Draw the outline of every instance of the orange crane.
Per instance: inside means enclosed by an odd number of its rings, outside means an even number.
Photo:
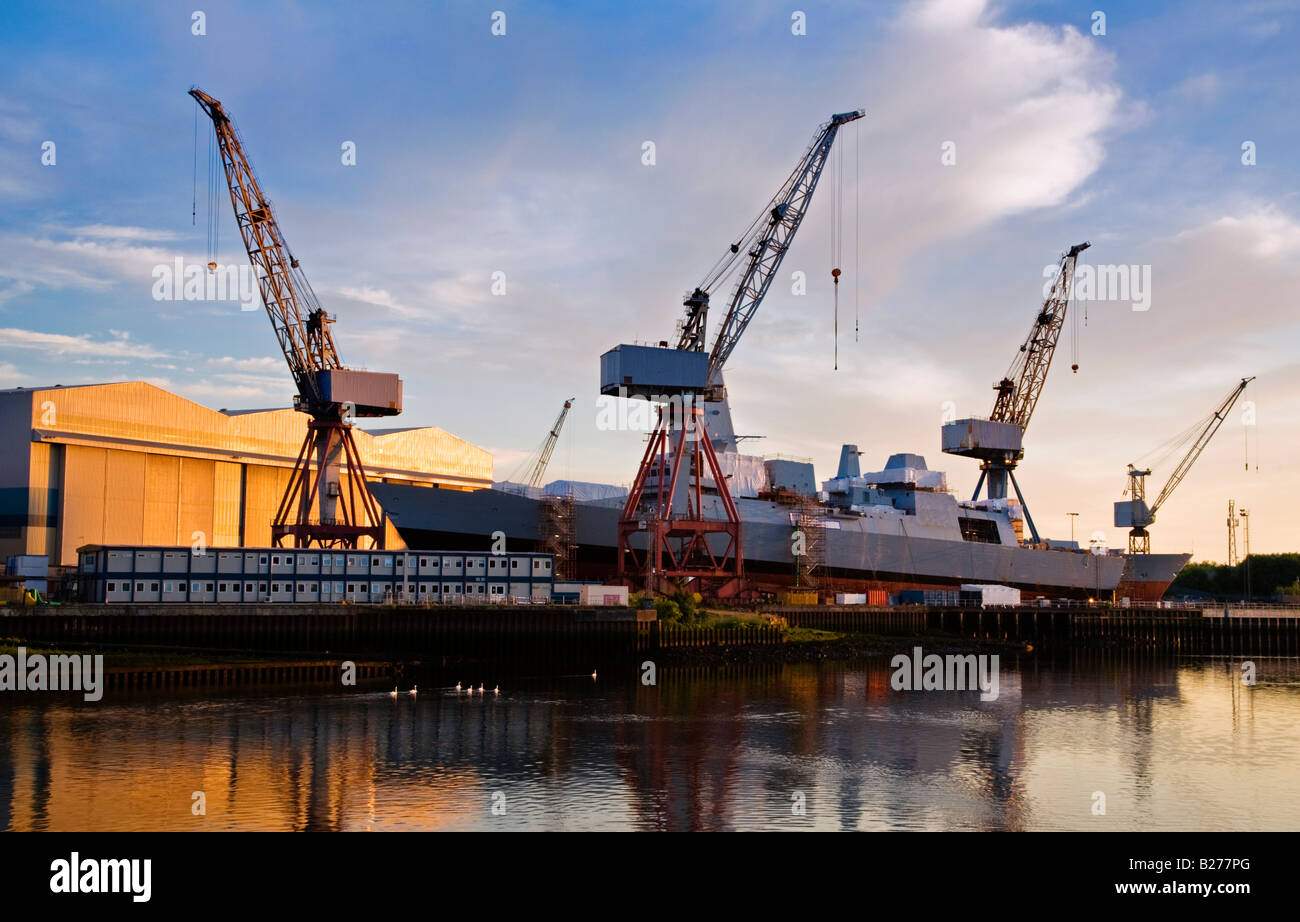
[[[188,92],[211,120],[237,224],[265,306],[297,389],[293,407],[309,416],[308,430],[271,529],[276,546],[289,539],[294,547],[363,547],[367,538],[375,548],[384,546],[384,528],[379,508],[366,486],[366,474],[351,431],[353,418],[391,416],[401,413],[402,385],[398,375],[348,369],[341,362],[329,327],[334,319],[323,310],[297,261],[285,242],[273,210],[253,170],[240,135],[221,102],[195,87]]]

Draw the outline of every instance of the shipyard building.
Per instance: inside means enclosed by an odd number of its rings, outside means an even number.
[[[11,555],[48,555],[51,566],[75,566],[82,546],[153,546],[269,547],[272,543],[270,529],[306,433],[308,418],[292,409],[227,411],[210,409],[143,381],[111,384],[0,389],[0,561]],[[371,481],[449,490],[475,490],[492,484],[493,462],[491,453],[435,427],[355,431],[356,444]],[[404,548],[397,531],[385,521],[388,549]]]

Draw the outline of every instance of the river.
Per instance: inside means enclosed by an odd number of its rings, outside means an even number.
[[[887,658],[855,663],[659,670],[654,686],[641,683],[640,674],[463,676],[487,683],[487,694],[469,694],[441,685],[391,699],[386,689],[268,688],[226,691],[111,692],[99,703],[34,696],[0,699],[0,827],[9,830],[836,830],[1255,830],[1300,828],[1300,733],[1300,660],[1257,658],[1257,685],[1244,686],[1237,660],[1161,660],[1126,654],[1081,652],[1058,662],[1031,656],[1002,661],[998,698],[983,702],[977,692],[895,692]]]

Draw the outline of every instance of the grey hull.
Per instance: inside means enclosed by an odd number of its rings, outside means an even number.
[[[858,516],[828,516],[825,521],[825,566],[829,575],[847,580],[898,586],[955,585],[964,582],[1001,583],[1050,594],[1105,595],[1116,590],[1125,574],[1126,556],[1066,550],[1027,549],[1019,546],[935,538],[914,534],[926,528],[903,517],[883,519]],[[372,492],[409,545],[456,542],[467,548],[488,546],[494,532],[504,533],[508,542],[530,544],[538,539],[539,501],[494,490],[466,492],[374,483]],[[737,502],[743,526],[742,539],[747,571],[779,577],[793,573],[792,532],[788,509],[769,502],[745,499]],[[616,558],[617,525],[622,510],[615,504],[581,503],[577,507],[577,539],[579,554],[598,566],[609,566]],[[1146,564],[1177,575],[1173,564],[1184,555],[1147,555],[1170,559]]]

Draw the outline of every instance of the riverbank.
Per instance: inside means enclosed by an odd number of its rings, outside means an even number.
[[[972,638],[966,639],[943,635],[921,633],[906,636],[847,633],[800,628],[786,630],[786,642],[776,645],[736,645],[714,644],[663,648],[656,657],[657,665],[680,666],[788,664],[846,662],[896,654],[920,645],[927,653],[981,653],[1015,655],[1033,652],[1033,645],[1020,641]]]

